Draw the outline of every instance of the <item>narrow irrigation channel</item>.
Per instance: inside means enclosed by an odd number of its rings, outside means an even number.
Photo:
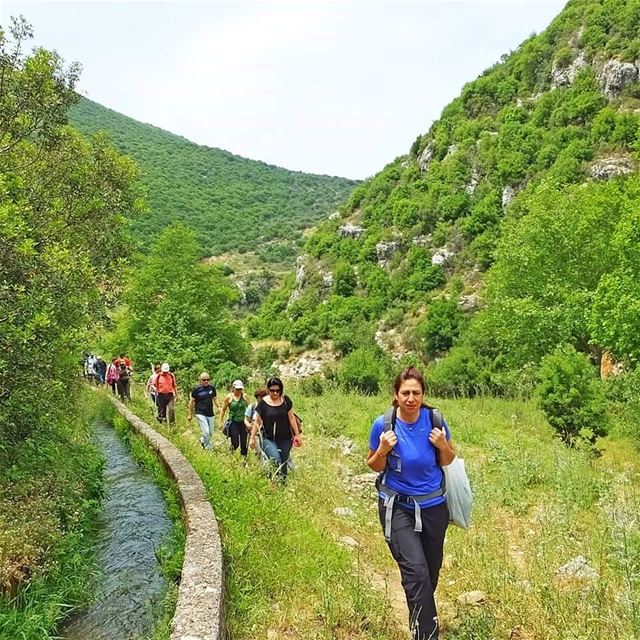
[[[167,588],[166,582],[161,574],[156,552],[172,528],[162,493],[148,474],[139,467],[125,445],[118,437],[115,430],[101,419],[97,419],[94,424],[96,435],[105,455],[105,500],[99,530],[98,553],[102,574],[95,600],[88,608],[71,619],[62,632],[64,640],[130,640],[145,636],[152,631],[158,606]]]

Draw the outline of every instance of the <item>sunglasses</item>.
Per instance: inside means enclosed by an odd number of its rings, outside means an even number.
[[[211,379],[209,378],[201,378],[201,381],[208,381]]]
[[[267,390],[271,393],[281,393],[281,392],[280,388],[270,388]]]

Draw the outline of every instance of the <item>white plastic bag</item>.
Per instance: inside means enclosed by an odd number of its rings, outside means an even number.
[[[472,494],[468,478],[465,469],[464,460],[456,456],[450,464],[442,467],[445,476],[446,490],[446,502],[449,512],[449,518],[450,522],[464,529],[469,529],[471,522]]]

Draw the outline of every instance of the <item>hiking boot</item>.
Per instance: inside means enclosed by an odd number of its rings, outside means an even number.
[[[203,449],[205,449],[205,445],[204,438],[201,436],[199,439],[200,444]]]

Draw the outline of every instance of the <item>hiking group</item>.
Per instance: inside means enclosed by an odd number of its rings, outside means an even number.
[[[97,356],[92,353],[85,353],[81,363],[83,367],[83,376],[90,383],[99,386],[106,384],[111,388],[114,395],[117,394],[122,401],[131,399],[131,386],[132,362],[125,354],[121,353],[118,357],[114,357],[109,364],[100,356]]]
[[[291,465],[290,454],[292,448],[301,446],[301,420],[293,411],[293,403],[290,397],[284,394],[284,385],[281,379],[272,376],[267,382],[266,388],[257,389],[254,394],[255,401],[251,402],[245,392],[243,380],[234,380],[229,391],[219,406],[217,392],[208,373],[204,372],[199,375],[199,384],[191,390],[187,411],[187,418],[190,423],[195,417],[201,432],[199,441],[204,450],[213,450],[216,413],[219,409],[219,421],[223,434],[229,438],[232,451],[240,448],[240,454],[246,457],[250,448],[256,451],[263,463],[275,466],[278,478],[284,481]],[[146,384],[145,394],[156,407],[156,420],[175,424],[175,403],[178,395],[175,375],[171,372],[169,363],[155,366]]]
[[[386,543],[399,568],[407,602],[412,640],[430,640],[438,637],[439,626],[434,595],[442,566],[445,535],[450,521],[465,528],[469,526],[471,495],[466,474],[460,483],[450,470],[462,462],[456,458],[449,427],[439,411],[425,403],[425,382],[420,370],[408,366],[395,378],[392,407],[372,422],[369,439],[368,466],[379,474],[377,482],[379,519]],[[292,399],[284,393],[284,384],[279,377],[270,377],[265,387],[255,390],[253,402],[246,395],[243,380],[235,379],[220,403],[209,373],[203,372],[191,393],[186,414],[190,423],[195,415],[201,433],[199,440],[204,450],[213,450],[216,413],[222,432],[229,438],[231,449],[246,457],[250,448],[255,450],[264,464],[272,467],[277,478],[284,482],[291,464],[290,456],[291,448],[301,446],[301,421],[294,412]],[[175,375],[167,362],[154,366],[145,386],[145,395],[155,404],[157,421],[175,424],[175,405],[178,395]],[[123,353],[100,373],[93,360],[85,359],[85,370],[96,367],[98,380],[106,381],[122,399],[130,399],[131,362]],[[462,516],[454,501],[458,495],[462,495]]]

